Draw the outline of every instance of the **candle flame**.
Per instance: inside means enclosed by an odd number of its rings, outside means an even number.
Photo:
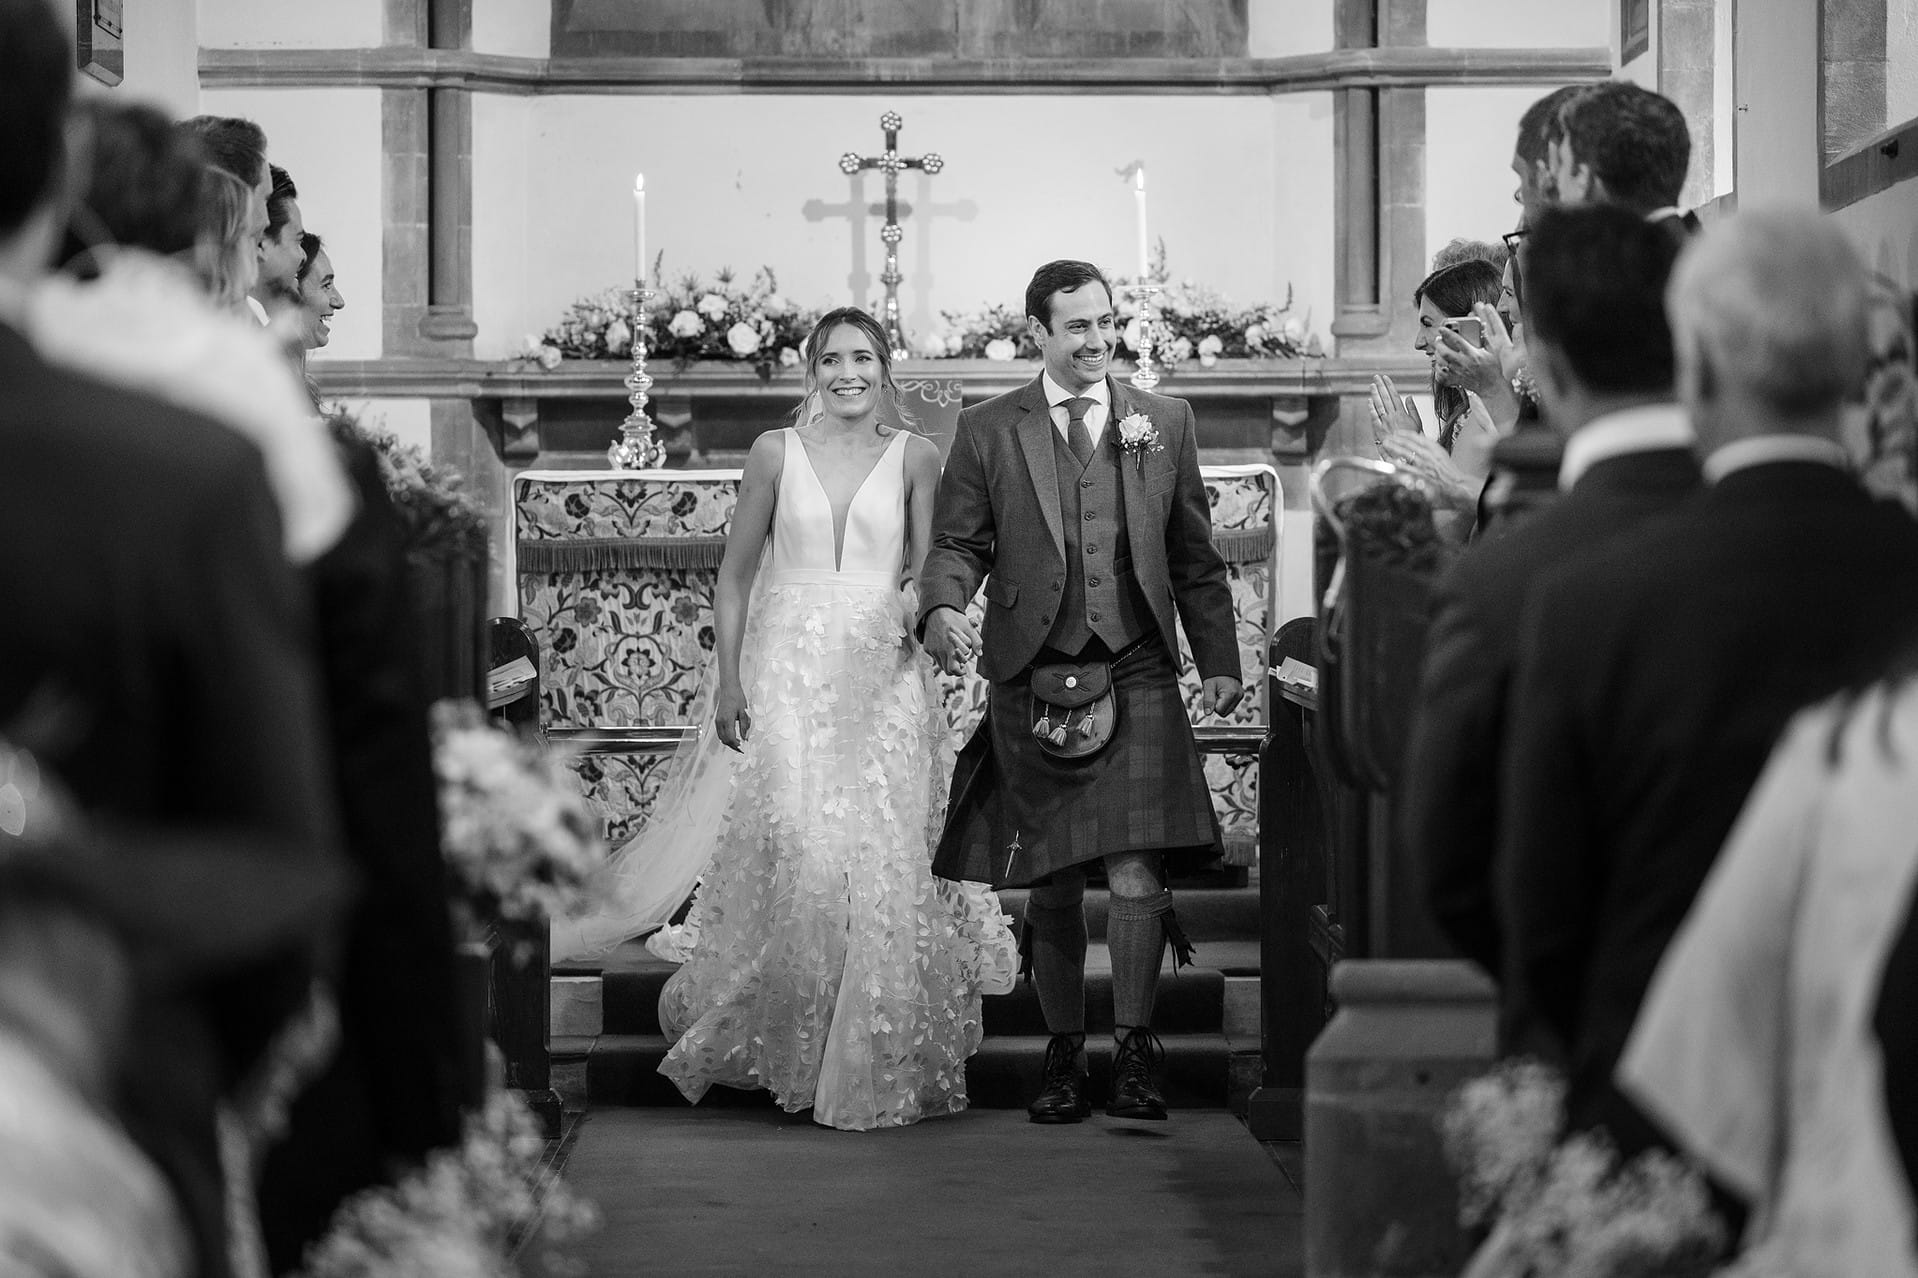
[[[644,193],[645,185],[644,173],[637,173],[635,178],[634,187],[635,194]]]

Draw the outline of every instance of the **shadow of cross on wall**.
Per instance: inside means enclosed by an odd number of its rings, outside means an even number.
[[[933,231],[935,220],[942,217],[964,222],[976,221],[980,208],[970,197],[945,203],[930,199],[930,177],[923,173],[914,174],[915,198],[898,200],[898,215],[914,257],[914,269],[903,281],[912,285],[913,310],[902,318],[908,337],[925,334],[937,325],[931,306]],[[883,245],[879,245],[878,228],[884,224],[885,200],[867,200],[864,189],[866,172],[847,177],[848,197],[842,202],[830,203],[818,198],[808,199],[800,209],[807,222],[819,223],[836,218],[847,219],[851,268],[848,277],[848,296],[877,315],[884,291],[869,268],[868,251],[876,252],[883,261]]]

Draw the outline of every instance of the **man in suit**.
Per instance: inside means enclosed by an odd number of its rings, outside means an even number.
[[[0,0],[0,257],[0,572],[0,728],[62,778],[94,821],[164,835],[235,839],[292,867],[338,868],[315,705],[315,678],[298,585],[281,551],[279,518],[258,451],[231,431],[189,413],[55,369],[37,355],[23,334],[33,291],[61,237],[74,178],[64,137],[73,76],[70,39],[44,0]],[[214,1129],[214,1107],[258,1061],[269,1039],[305,997],[318,962],[311,933],[258,962],[176,986],[141,973],[128,1075],[118,1080],[123,1119],[169,1177],[194,1230],[202,1274],[226,1273],[225,1195]],[[331,916],[316,907],[311,922],[317,931]]]
[[[987,715],[956,767],[948,823],[933,865],[941,877],[1032,885],[1023,939],[1050,1034],[1043,1087],[1028,1109],[1033,1122],[1072,1124],[1090,1115],[1085,1054],[1085,865],[1103,860],[1108,880],[1116,1046],[1109,1116],[1164,1119],[1167,1109],[1153,1072],[1162,1051],[1149,1025],[1165,942],[1185,951],[1165,885],[1165,851],[1218,852],[1218,827],[1177,680],[1177,621],[1183,621],[1210,711],[1226,715],[1241,698],[1239,657],[1225,565],[1211,542],[1209,504],[1198,470],[1195,421],[1188,403],[1136,390],[1107,375],[1117,341],[1110,285],[1091,263],[1059,260],[1038,268],[1026,292],[1026,313],[1045,371],[1024,387],[962,412],[936,501],[933,541],[920,581],[922,631],[928,651],[949,672],[977,655],[991,685]],[[1032,689],[1034,667],[1060,662],[1109,663],[1118,722],[1110,743],[1087,758],[1061,759],[1041,747]],[[964,611],[984,580],[987,602],[983,642]]]
[[[1683,398],[1696,430],[1707,489],[1601,555],[1559,569],[1536,587],[1524,618],[1502,774],[1498,864],[1506,942],[1505,994],[1569,1068],[1568,1116],[1574,1127],[1605,1127],[1627,1151],[1660,1138],[1613,1086],[1611,1076],[1657,962],[1690,906],[1784,725],[1800,707],[1879,673],[1918,632],[1918,528],[1900,506],[1872,501],[1851,474],[1838,437],[1843,407],[1862,387],[1867,274],[1841,231],[1808,213],[1747,213],[1700,237],[1679,263],[1668,294]]]
[[[1584,87],[1564,100],[1554,120],[1550,142],[1551,185],[1560,204],[1611,203],[1630,210],[1682,239],[1698,230],[1697,216],[1679,207],[1688,170],[1692,142],[1682,111],[1671,99],[1629,81],[1617,80]]]
[[[1459,951],[1495,976],[1501,971],[1501,922],[1495,909],[1492,858],[1496,840],[1496,778],[1503,757],[1521,611],[1538,579],[1554,566],[1603,546],[1652,515],[1676,505],[1699,484],[1689,425],[1673,400],[1672,344],[1661,297],[1677,250],[1673,241],[1630,211],[1605,206],[1546,210],[1524,245],[1529,351],[1547,425],[1566,441],[1558,477],[1563,496],[1501,539],[1476,544],[1438,582],[1399,807],[1401,840],[1423,872],[1426,895],[1440,929]]]

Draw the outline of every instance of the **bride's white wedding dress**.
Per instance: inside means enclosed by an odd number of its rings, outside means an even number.
[[[995,897],[983,887],[934,879],[929,853],[942,825],[952,752],[930,665],[911,638],[911,616],[898,584],[905,553],[904,434],[893,437],[845,512],[843,546],[835,555],[835,514],[797,431],[786,430],[769,559],[747,623],[741,668],[753,724],[735,775],[731,807],[690,917],[691,955],[662,991],[659,1017],[674,1045],[659,1068],[693,1101],[714,1084],[769,1089],[788,1111],[812,1109],[815,1122],[851,1130],[903,1124],[966,1107],[964,1062],[981,1041],[981,993],[1009,991],[1016,962],[1014,941]]]

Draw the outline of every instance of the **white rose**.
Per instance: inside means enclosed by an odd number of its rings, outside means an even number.
[[[761,342],[760,336],[755,328],[744,322],[737,322],[727,331],[727,341],[734,353],[742,358],[751,355],[759,349]]]
[[[623,319],[616,318],[607,327],[604,334],[604,341],[609,352],[618,352],[628,350],[632,342],[632,332]]]
[[[727,301],[718,294],[709,292],[700,298],[696,305],[696,309],[711,320],[717,320],[725,314],[727,309]]]
[[[801,354],[797,349],[791,346],[781,347],[777,358],[782,368],[795,368],[801,363]]]
[[[1263,325],[1255,323],[1246,328],[1243,335],[1245,342],[1249,347],[1256,348],[1262,346],[1266,339],[1267,334]]]
[[[921,354],[928,358],[944,358],[948,352],[947,342],[942,334],[935,332],[925,335],[920,342]]]
[[[1216,359],[1223,351],[1223,340],[1215,334],[1208,334],[1199,341],[1196,348],[1198,354],[1203,358],[1210,356]]]
[[[558,347],[551,345],[543,345],[539,348],[537,359],[542,368],[547,371],[552,371],[560,365],[563,357]]]
[[[1167,363],[1175,363],[1182,362],[1193,354],[1193,346],[1190,340],[1184,336],[1180,336],[1171,341],[1166,357]]]
[[[1305,324],[1300,318],[1293,316],[1286,319],[1282,327],[1282,332],[1287,341],[1295,343],[1302,341],[1306,334]]]
[[[696,337],[704,331],[705,325],[698,315],[689,310],[681,310],[675,314],[669,325],[669,330],[675,337],[686,338]]]
[[[540,335],[527,332],[524,336],[520,354],[530,358],[536,358],[541,347],[545,344],[543,339]]]
[[[984,352],[987,359],[1004,362],[1012,361],[1017,355],[1017,345],[1009,339],[1002,337],[994,339],[987,344]]]
[[[776,318],[784,315],[789,308],[789,304],[780,294],[774,293],[767,295],[762,304],[762,310],[765,315]]]

